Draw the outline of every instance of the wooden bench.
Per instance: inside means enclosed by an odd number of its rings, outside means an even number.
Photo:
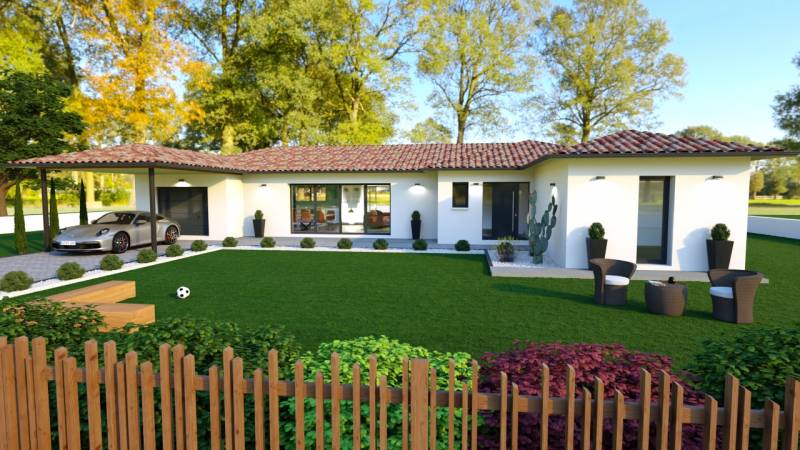
[[[113,304],[136,297],[136,286],[135,281],[117,280],[113,281],[109,281],[86,287],[72,290],[50,296],[49,299],[53,301],[72,303],[101,305],[104,304]]]
[[[116,304],[106,304],[98,305],[94,308],[102,314],[106,325],[101,331],[108,331],[109,329],[120,328],[128,323],[132,323],[140,325],[150,324],[155,322],[155,305],[148,304],[118,303]]]

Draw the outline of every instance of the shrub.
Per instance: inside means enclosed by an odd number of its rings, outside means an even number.
[[[337,248],[342,249],[351,249],[353,245],[353,243],[351,239],[347,238],[341,238],[337,243]]]
[[[316,243],[314,239],[309,237],[304,237],[300,242],[300,247],[306,249],[314,248],[316,245]]]
[[[704,343],[703,350],[694,357],[687,368],[694,377],[694,383],[697,388],[718,398],[722,398],[723,386],[720,381],[729,373],[739,378],[742,386],[751,390],[753,405],[761,405],[765,399],[771,399],[779,403],[783,403],[785,380],[790,377],[800,379],[800,325],[787,328],[766,328],[745,330],[733,336],[709,340]]]
[[[260,242],[260,246],[263,248],[271,248],[275,247],[276,243],[275,239],[271,237],[264,237]]]
[[[428,246],[427,242],[423,239],[418,239],[413,242],[412,247],[414,250],[419,251],[423,251],[427,250]]]
[[[730,236],[730,232],[727,226],[722,223],[718,223],[712,227],[711,232],[711,236],[712,240],[719,241],[727,241]]]
[[[230,236],[223,238],[222,245],[224,247],[236,247],[238,244],[238,240],[231,236]]]
[[[177,244],[172,244],[168,246],[165,252],[166,256],[168,257],[172,257],[181,256],[184,252],[183,248],[178,244],[176,243]]]
[[[373,248],[376,250],[385,250],[389,248],[389,244],[387,240],[382,238],[378,238],[380,239],[376,239],[373,243]]]
[[[100,262],[100,268],[105,271],[111,271],[120,269],[124,264],[122,260],[119,256],[112,254],[104,256]]]
[[[599,240],[604,239],[605,233],[604,228],[602,224],[598,222],[593,222],[590,226],[588,230],[589,238],[592,239]]]
[[[257,220],[261,220],[265,217],[264,216],[263,212],[259,209],[255,211],[254,215],[254,219]]]
[[[148,263],[153,262],[157,259],[157,255],[152,249],[149,248],[145,249],[141,249],[137,255],[137,262],[142,263]]]
[[[411,219],[414,221],[421,220],[421,216],[419,212],[419,211],[416,210],[412,212]]]
[[[500,241],[496,247],[497,254],[500,261],[507,262],[513,261],[515,257],[515,250],[510,238],[501,238]]]
[[[196,240],[192,242],[191,246],[191,250],[194,252],[201,252],[206,250],[208,246],[208,244],[203,240]]]
[[[79,278],[83,276],[86,271],[82,266],[75,262],[68,262],[61,265],[57,271],[57,277],[61,280],[70,280]]]
[[[566,382],[567,364],[571,364],[576,370],[576,384],[578,393],[585,387],[592,390],[595,378],[600,378],[605,384],[605,399],[613,398],[615,390],[621,391],[627,399],[639,399],[639,368],[645,368],[656,378],[660,370],[670,372],[671,361],[667,356],[630,351],[617,344],[608,345],[598,344],[527,344],[518,342],[511,350],[501,353],[488,353],[482,357],[480,390],[499,392],[501,371],[508,374],[509,389],[512,382],[518,384],[521,395],[541,395],[541,364],[547,364],[551,371],[550,396],[563,398],[566,394]],[[479,447],[494,449],[498,447],[499,426],[499,413],[484,414],[485,422],[479,442]],[[520,442],[539,442],[539,417],[522,413],[519,424]],[[553,416],[550,420],[550,449],[564,449],[565,418]],[[685,426],[683,434],[683,448],[701,448],[702,426]],[[634,421],[625,421],[623,448],[635,448],[638,427]],[[687,387],[684,399],[687,404],[702,404],[703,399],[700,394]],[[612,422],[606,419],[604,427],[604,442],[612,442]],[[653,382],[652,400],[657,400],[657,382]],[[580,437],[580,424],[576,423],[576,435]]]
[[[99,333],[99,329],[103,324],[103,317],[90,305],[81,308],[65,307],[63,303],[40,299],[28,300],[23,300],[16,298],[6,298],[0,308],[0,335],[10,337],[27,336],[31,338],[42,336],[47,340],[47,347],[51,351],[62,346],[66,347],[70,350],[70,354],[79,358],[83,353],[83,345],[85,341],[95,338]]]
[[[0,281],[0,290],[8,292],[23,290],[28,289],[33,284],[33,280],[25,271],[12,271],[5,274]]]
[[[468,241],[463,239],[458,241],[457,241],[454,247],[456,251],[468,251],[472,248],[471,247]]]
[[[377,374],[379,381],[382,376],[386,376],[388,386],[400,387],[402,376],[402,358],[426,358],[439,375],[437,385],[439,389],[447,389],[447,376],[450,357],[455,361],[456,389],[460,390],[462,381],[469,382],[471,371],[470,367],[471,357],[468,353],[444,353],[405,343],[384,336],[376,337],[369,336],[345,340],[337,340],[319,345],[317,349],[302,356],[305,367],[306,380],[313,380],[315,373],[320,370],[325,380],[330,380],[331,369],[330,358],[332,353],[338,353],[340,358],[340,382],[345,383],[352,383],[352,366],[357,363],[361,366],[362,386],[369,382],[369,359],[371,354],[375,354],[377,362]],[[295,401],[285,399],[282,403],[282,442],[287,442],[287,447],[291,448],[294,442],[294,421]],[[387,427],[389,436],[400,436],[402,423],[402,406],[389,404],[387,409],[388,415]],[[352,402],[344,400],[341,410],[341,422],[344,429],[352,429]],[[306,430],[314,430],[314,399],[307,399],[305,404]],[[447,408],[440,408],[437,412],[437,425],[441,436],[447,436]],[[368,447],[368,433],[362,433],[362,448]],[[368,405],[364,404],[362,408],[362,422],[368,415]],[[456,442],[460,442],[460,428],[456,432]],[[456,410],[457,423],[460,423],[460,410]],[[327,417],[326,431],[330,431],[330,423]],[[331,401],[325,401],[327,411]]]

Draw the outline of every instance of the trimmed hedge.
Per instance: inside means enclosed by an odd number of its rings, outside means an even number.
[[[382,238],[378,238],[380,239],[376,239],[373,243],[373,248],[376,250],[385,250],[389,248],[389,244],[387,240]]]
[[[223,238],[222,245],[224,247],[236,247],[238,244],[238,240],[231,236],[230,236]]]
[[[613,398],[615,390],[621,391],[627,400],[639,399],[639,368],[646,368],[655,378],[661,369],[671,373],[671,359],[666,356],[630,351],[617,344],[543,344],[518,342],[511,350],[501,353],[488,353],[482,357],[480,389],[492,392],[499,392],[501,371],[508,374],[508,386],[516,382],[522,395],[541,395],[541,364],[547,364],[550,369],[550,396],[563,398],[566,394],[566,376],[568,363],[576,369],[577,392],[585,387],[592,390],[595,378],[600,378],[605,384],[605,399]],[[479,437],[480,448],[495,449],[499,447],[499,412],[484,414],[485,422]],[[539,416],[521,414],[519,421],[520,443],[539,442]],[[564,448],[565,419],[559,415],[549,418],[549,447],[556,450]],[[683,449],[702,449],[702,426],[687,426],[683,430]],[[637,424],[633,421],[626,421],[622,448],[636,448]],[[703,404],[703,396],[686,385],[673,374],[673,379],[686,387],[684,398],[685,404]],[[604,420],[604,442],[612,442],[612,420]],[[652,401],[657,399],[657,382],[653,382]],[[581,423],[576,423],[575,436],[581,436]]]
[[[62,264],[57,271],[57,277],[61,280],[70,280],[79,278],[83,276],[86,271],[83,267],[76,262],[67,262]]]
[[[196,252],[201,252],[206,250],[208,246],[208,244],[203,240],[196,240],[192,242],[191,247],[191,251]]]
[[[5,274],[0,281],[0,290],[8,292],[23,290],[28,289],[33,284],[33,280],[25,271],[12,271]]]
[[[175,257],[183,255],[184,251],[180,244],[175,243],[177,244],[172,244],[168,246],[164,254],[168,257]]]
[[[271,237],[264,237],[260,242],[260,246],[263,248],[271,248],[275,247],[276,243],[275,239]]]
[[[152,249],[148,248],[139,251],[137,255],[137,263],[148,263],[156,261],[157,255]]]
[[[424,251],[428,249],[428,244],[425,240],[421,239],[417,239],[419,240],[415,240],[412,244],[412,248],[417,251]]]
[[[347,238],[341,238],[337,243],[337,248],[342,249],[351,249],[353,245],[353,243],[351,239]]]
[[[100,268],[105,271],[111,271],[121,269],[124,263],[120,257],[113,254],[105,255],[100,262]]]
[[[458,251],[468,251],[472,248],[471,247],[468,241],[463,239],[458,241],[457,241],[454,246],[455,250]]]
[[[300,247],[306,249],[314,248],[316,245],[316,241],[312,238],[308,237],[304,237],[300,242]]]

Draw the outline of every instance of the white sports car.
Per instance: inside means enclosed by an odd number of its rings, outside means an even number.
[[[53,248],[60,251],[73,252],[110,251],[114,253],[123,253],[133,246],[151,244],[151,217],[149,212],[139,211],[120,211],[107,213],[89,224],[70,227],[61,230],[53,241]],[[160,241],[169,244],[175,243],[180,235],[180,225],[176,222],[157,214],[157,236]]]

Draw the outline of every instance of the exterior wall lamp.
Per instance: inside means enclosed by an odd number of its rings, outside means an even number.
[[[555,187],[556,185],[556,183],[554,182],[552,182],[549,184],[551,187]]]
[[[606,177],[602,175],[600,175],[593,177],[592,180],[593,181],[605,180],[606,178]]]
[[[190,185],[185,179],[181,178],[175,183],[176,188],[177,187],[189,187]]]
[[[724,178],[722,175],[713,175],[708,179],[713,180],[720,180]]]

